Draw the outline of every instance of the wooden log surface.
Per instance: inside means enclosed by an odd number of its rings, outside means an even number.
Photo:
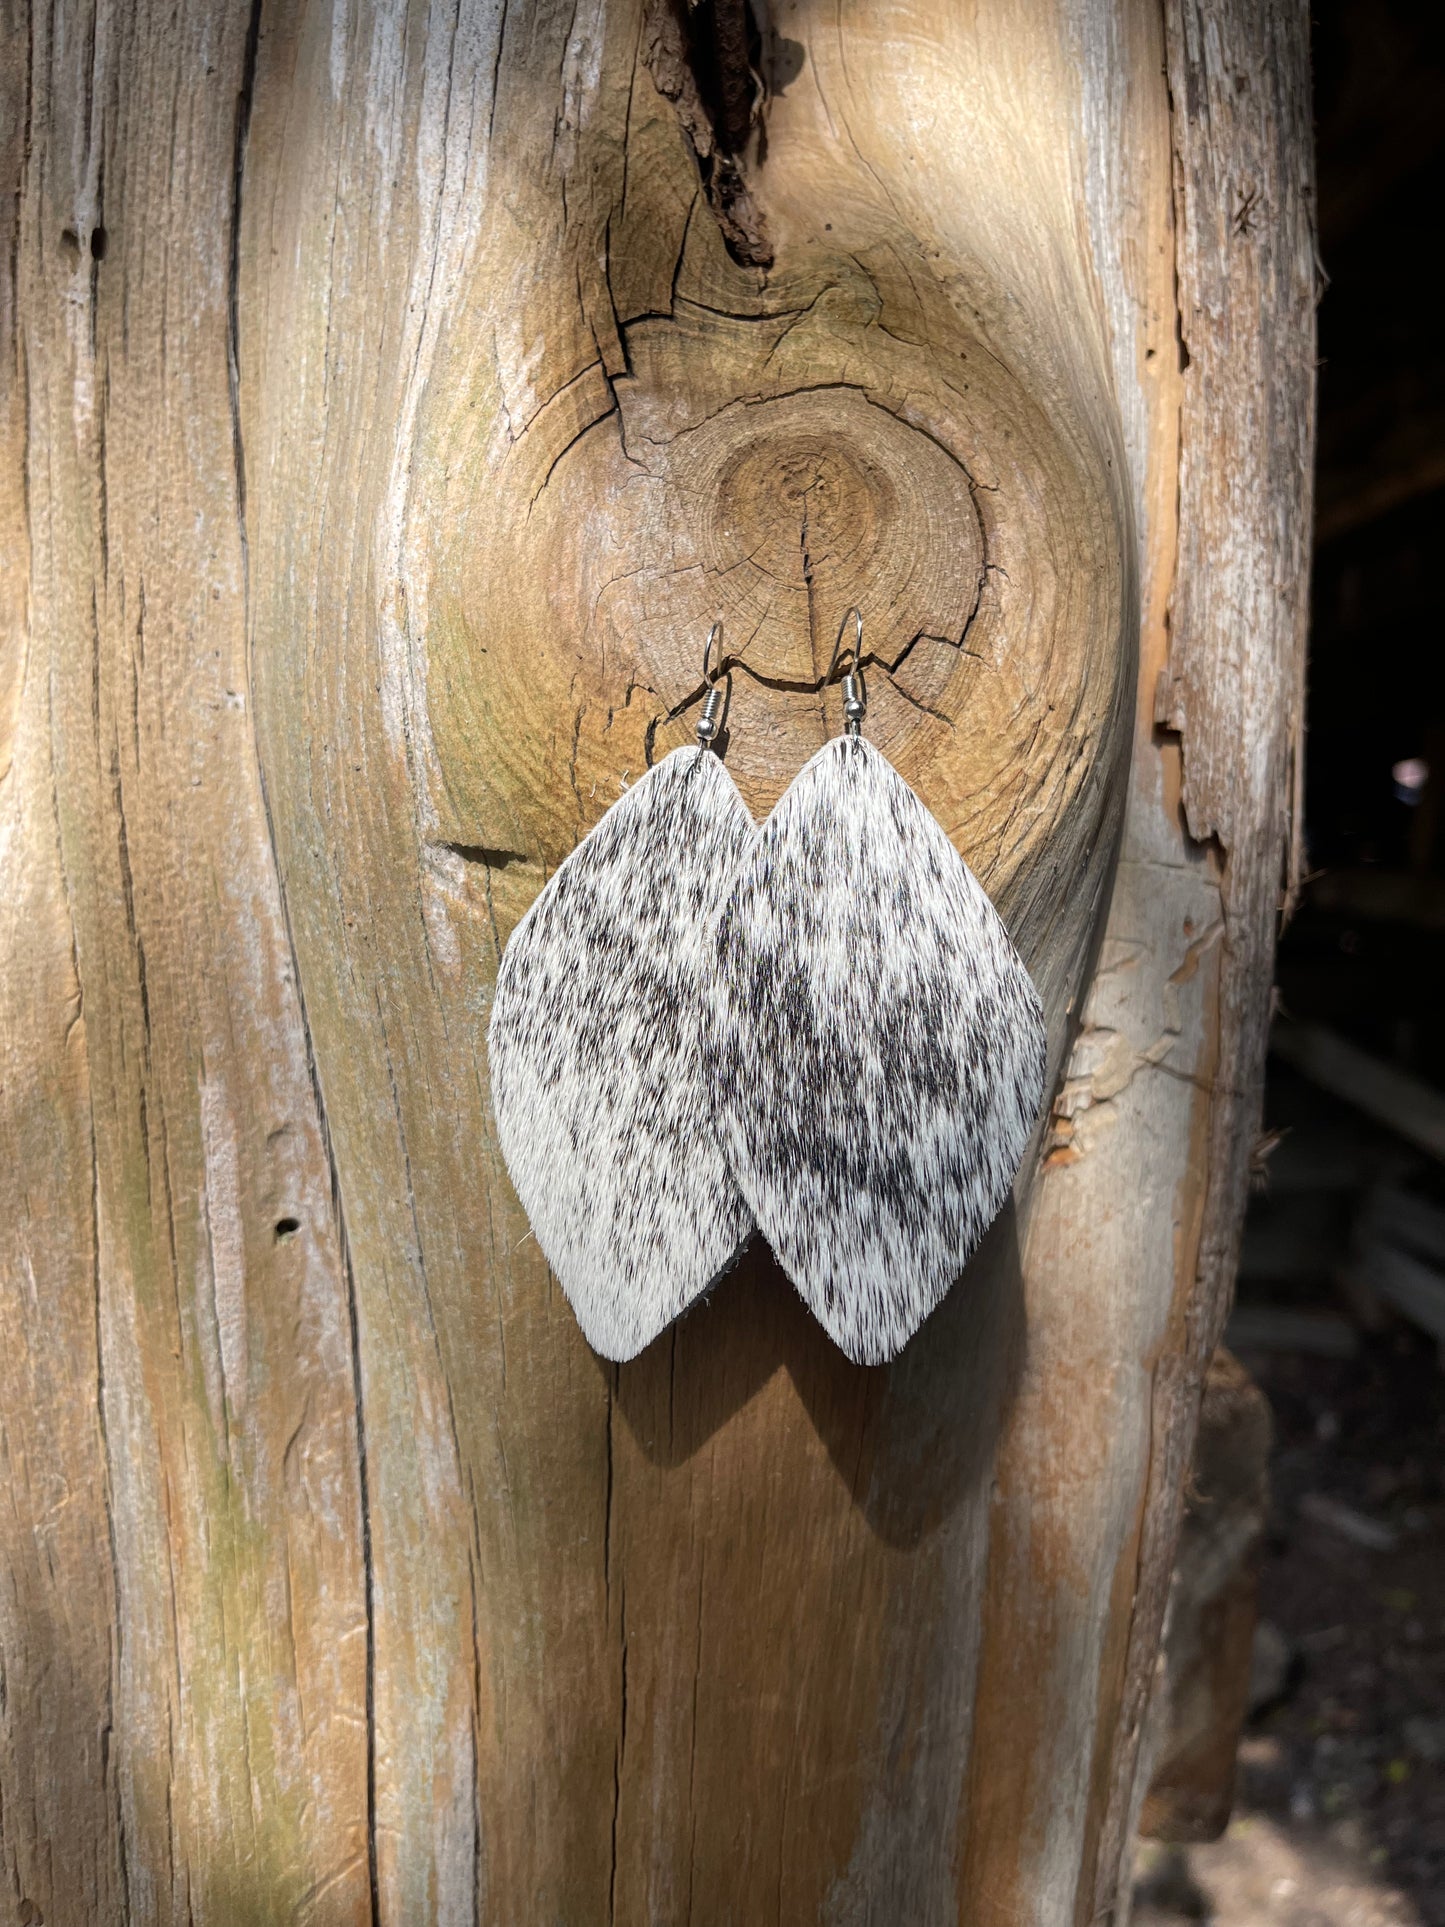
[[[0,7],[1,257],[0,662],[0,1167],[15,1173],[1,1240],[0,1424],[8,1497],[0,1539],[0,1917],[22,1921],[1087,1922],[1113,1914],[1142,1783],[1149,1700],[1200,1382],[1226,1303],[1258,1099],[1273,929],[1293,858],[1313,361],[1305,23],[1294,2],[779,6],[747,46],[728,6],[136,3]],[[545,877],[646,761],[689,736],[707,624],[720,615],[735,676],[728,764],[759,815],[836,723],[821,688],[838,616],[854,600],[867,618],[872,735],[934,810],[999,904],[1046,996],[1058,1102],[1008,1211],[958,1289],[891,1369],[853,1368],[809,1321],[765,1252],[631,1366],[604,1368],[582,1343],[504,1178],[489,1117],[484,1036],[499,947]]]
[[[1222,1345],[1215,1353],[1207,1373],[1172,1586],[1160,1697],[1168,1719],[1141,1814],[1141,1831],[1150,1838],[1184,1842],[1218,1839],[1231,1817],[1240,1738],[1250,1703],[1257,1615],[1258,1576],[1269,1513],[1267,1469],[1272,1429],[1268,1399],[1237,1360]]]

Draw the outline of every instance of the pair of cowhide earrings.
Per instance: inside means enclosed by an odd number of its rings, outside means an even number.
[[[946,1293],[1005,1200],[1043,1097],[1046,1031],[1037,992],[988,898],[935,819],[877,749],[863,738],[862,620],[855,609],[843,621],[827,681],[841,670],[845,731],[814,755],[758,829],[715,749],[724,697],[709,663],[720,625],[708,637],[698,747],[677,749],[639,778],[563,863],[514,932],[502,957],[489,1036],[492,1090],[502,1154],[540,1245],[594,1350],[613,1361],[632,1358],[728,1270],[757,1226],[814,1315],[853,1361],[876,1364],[894,1356]],[[850,619],[854,641],[838,661]]]

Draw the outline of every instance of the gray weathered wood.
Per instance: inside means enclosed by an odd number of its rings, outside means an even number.
[[[6,4],[0,10],[0,545],[0,1149],[16,1203],[0,1224],[0,1431],[8,1480],[0,1549],[0,1912],[18,1921],[569,1921],[1088,1922],[1117,1909],[1199,1386],[1225,1308],[1257,1110],[1273,933],[1293,866],[1313,359],[1305,10],[1283,1],[1069,0],[779,13],[764,36],[766,155],[746,138],[747,62],[722,37],[704,60],[664,4]],[[839,611],[858,599],[877,643],[869,727],[989,889],[1044,994],[1057,1103],[1008,1211],[961,1286],[886,1372],[848,1366],[761,1259],[620,1372],[588,1354],[504,1180],[488,1110],[484,1036],[499,946],[545,878],[637,768],[688,734],[706,625],[721,614],[740,653],[728,767],[764,811],[827,731],[819,685]]]

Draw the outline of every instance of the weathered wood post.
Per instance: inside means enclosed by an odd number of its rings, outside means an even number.
[[[1314,369],[1306,17],[1297,0],[890,0],[890,4],[292,0],[7,0],[0,12],[0,307],[5,353],[0,412],[0,1252],[0,1919],[13,1922],[945,1923],[1088,1923],[1115,1915],[1198,1391],[1228,1295],[1258,1093],[1276,919],[1293,875]],[[484,1033],[499,947],[544,877],[648,759],[688,734],[702,636],[716,615],[742,650],[729,765],[760,815],[825,735],[820,676],[847,603],[869,622],[873,735],[944,823],[999,904],[1048,1000],[1056,1106],[1008,1213],[967,1277],[894,1368],[852,1368],[762,1256],[632,1366],[604,1369],[584,1347],[509,1190],[490,1127]]]

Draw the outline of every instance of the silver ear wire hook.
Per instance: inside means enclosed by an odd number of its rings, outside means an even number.
[[[825,682],[831,683],[837,668],[845,630],[851,617],[854,624],[854,638],[842,683],[843,707],[846,731],[853,739],[861,736],[861,724],[866,711],[866,692],[861,667],[861,649],[863,630],[861,611],[855,606],[846,611],[839,629]]]
[[[696,734],[700,747],[707,748],[713,746],[719,732],[721,715],[725,706],[726,692],[718,687],[710,668],[713,647],[722,630],[721,620],[713,622],[708,634],[703,661],[703,678],[707,693],[696,727]]]

